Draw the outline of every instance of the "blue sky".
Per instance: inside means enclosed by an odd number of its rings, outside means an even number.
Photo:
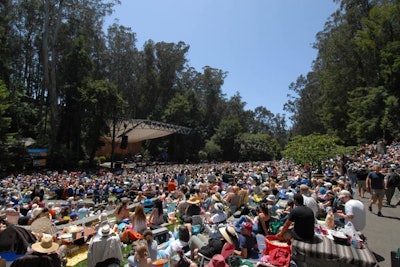
[[[243,101],[247,103],[244,109],[253,110],[259,106],[263,106],[275,114],[284,114],[283,106],[287,101],[288,88],[291,82],[295,82],[298,76],[307,74],[311,69],[312,62],[316,57],[317,51],[311,47],[315,40],[316,33],[322,30],[327,19],[336,9],[338,5],[331,0],[179,0],[122,0],[122,4],[116,7],[114,14],[106,23],[110,23],[117,19],[119,24],[129,27],[137,34],[137,47],[142,50],[144,42],[150,39],[156,42],[177,42],[182,41],[191,46],[187,56],[189,65],[201,72],[203,67],[208,66],[229,72],[221,91],[229,98],[239,91]]]

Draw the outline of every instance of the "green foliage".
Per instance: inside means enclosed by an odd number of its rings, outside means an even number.
[[[382,135],[381,123],[384,113],[384,109],[385,105],[384,100],[386,96],[385,92],[382,87],[378,87],[374,88],[357,88],[351,93],[351,97],[349,101],[351,108],[349,113],[351,119],[347,129],[350,129],[350,133],[357,138],[358,143],[367,143]]]
[[[0,143],[8,143],[8,139],[9,137],[8,135],[9,129],[11,122],[11,118],[6,116],[6,113],[10,106],[8,98],[9,97],[9,93],[5,85],[1,79],[0,82]]]
[[[225,160],[231,161],[239,158],[239,149],[235,142],[239,134],[243,132],[242,127],[238,119],[222,119],[217,129],[215,134],[212,139],[221,147],[222,151],[222,159]]]
[[[292,114],[291,119],[293,123],[292,136],[299,135],[307,135],[313,133],[328,133],[338,137],[348,145],[354,145],[384,138],[389,142],[399,134],[398,125],[398,101],[400,97],[400,1],[341,0],[339,8],[326,22],[324,30],[318,33],[316,42],[314,46],[318,51],[318,55],[313,65],[313,71],[304,76],[300,76],[296,83],[292,83],[290,88],[295,94],[284,107]]]
[[[247,161],[260,161],[273,160],[277,159],[280,154],[280,146],[276,139],[271,138],[271,136],[267,134],[256,134],[244,133],[237,137],[236,142],[240,148],[239,147],[239,152],[242,160]]]
[[[89,162],[93,161],[96,151],[99,147],[99,141],[100,137],[106,135],[109,131],[109,123],[114,117],[118,117],[122,113],[126,103],[122,98],[122,97],[117,91],[115,85],[103,80],[89,81],[87,86],[78,88],[81,96],[80,104],[85,107],[85,111],[82,115],[85,136],[83,137],[86,153],[89,157]]]
[[[303,165],[307,164],[315,168],[320,166],[322,161],[335,157],[335,156],[343,154],[344,151],[342,146],[340,146],[341,140],[333,136],[316,134],[312,134],[307,136],[296,136],[292,138],[286,146],[285,150],[282,151],[282,155],[286,158],[292,160],[297,164]]]
[[[203,158],[206,154],[208,159],[209,160],[221,160],[221,157],[222,151],[221,147],[212,140],[206,142],[204,150],[202,153],[203,153]]]

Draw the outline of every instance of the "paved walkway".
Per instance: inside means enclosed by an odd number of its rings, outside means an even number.
[[[369,201],[369,195],[367,192],[366,198],[362,199],[357,196],[354,198],[361,200],[365,204],[367,211],[367,223],[366,228],[362,231],[367,238],[368,247],[375,255],[380,267],[391,267],[391,260],[390,251],[397,250],[400,246],[400,206],[392,207],[384,206],[382,210],[383,217],[377,217],[377,204],[373,205],[373,211],[372,213],[368,211]],[[396,204],[397,200],[394,196],[392,200],[392,204]],[[392,266],[396,267],[400,266]]]

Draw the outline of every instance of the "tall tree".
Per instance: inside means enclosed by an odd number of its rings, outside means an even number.
[[[325,130],[320,118],[320,113],[323,103],[320,103],[320,88],[318,80],[314,72],[309,72],[307,78],[301,75],[297,80],[296,83],[290,83],[289,90],[293,91],[295,95],[288,94],[289,100],[284,106],[284,109],[292,114],[290,118],[293,124],[292,127],[292,135],[308,135],[314,133],[324,133]]]
[[[136,46],[136,35],[131,29],[114,23],[114,24],[109,27],[107,31],[107,56],[105,60],[105,66],[107,70],[107,75],[112,83],[116,85],[117,89],[128,103],[128,109],[124,112],[127,117],[135,118],[138,99],[139,97],[138,90],[135,90],[135,84],[137,83],[140,73],[139,64],[141,63]]]
[[[90,81],[83,87],[78,88],[81,97],[80,104],[85,107],[85,112],[83,115],[83,123],[84,133],[83,140],[85,145],[86,155],[88,155],[89,161],[92,164],[96,152],[99,147],[99,139],[103,136],[107,136],[110,132],[110,122],[113,118],[113,116],[118,117],[123,113],[124,108],[126,108],[127,104],[123,99],[121,94],[117,90],[115,85],[103,80],[98,80],[94,81]]]
[[[75,44],[62,62],[62,69],[64,85],[62,90],[63,94],[63,105],[64,107],[61,114],[61,121],[57,139],[60,144],[64,144],[66,149],[71,150],[71,155],[75,154],[76,159],[82,158],[82,140],[81,136],[82,132],[82,121],[85,110],[85,106],[81,102],[81,96],[79,88],[85,87],[86,83],[90,80],[92,67],[92,63],[87,51],[85,39],[82,35],[75,42]]]

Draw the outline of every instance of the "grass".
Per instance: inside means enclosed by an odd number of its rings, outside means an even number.
[[[129,262],[127,260],[128,256],[127,256],[132,250],[132,244],[127,244],[127,246],[123,251],[122,253],[124,258],[120,264],[120,266],[123,266]],[[76,267],[86,267],[87,265],[87,260],[85,260],[73,266]],[[166,226],[166,227],[169,231],[174,232],[174,229],[176,225],[179,225],[179,223],[175,224],[171,224]]]
[[[123,251],[123,259],[121,263],[120,262],[120,266],[123,266],[128,263],[127,257],[128,258],[127,254],[132,250],[132,244],[127,244],[127,246]],[[87,260],[85,260],[80,262],[77,264],[73,266],[75,267],[87,267]]]

